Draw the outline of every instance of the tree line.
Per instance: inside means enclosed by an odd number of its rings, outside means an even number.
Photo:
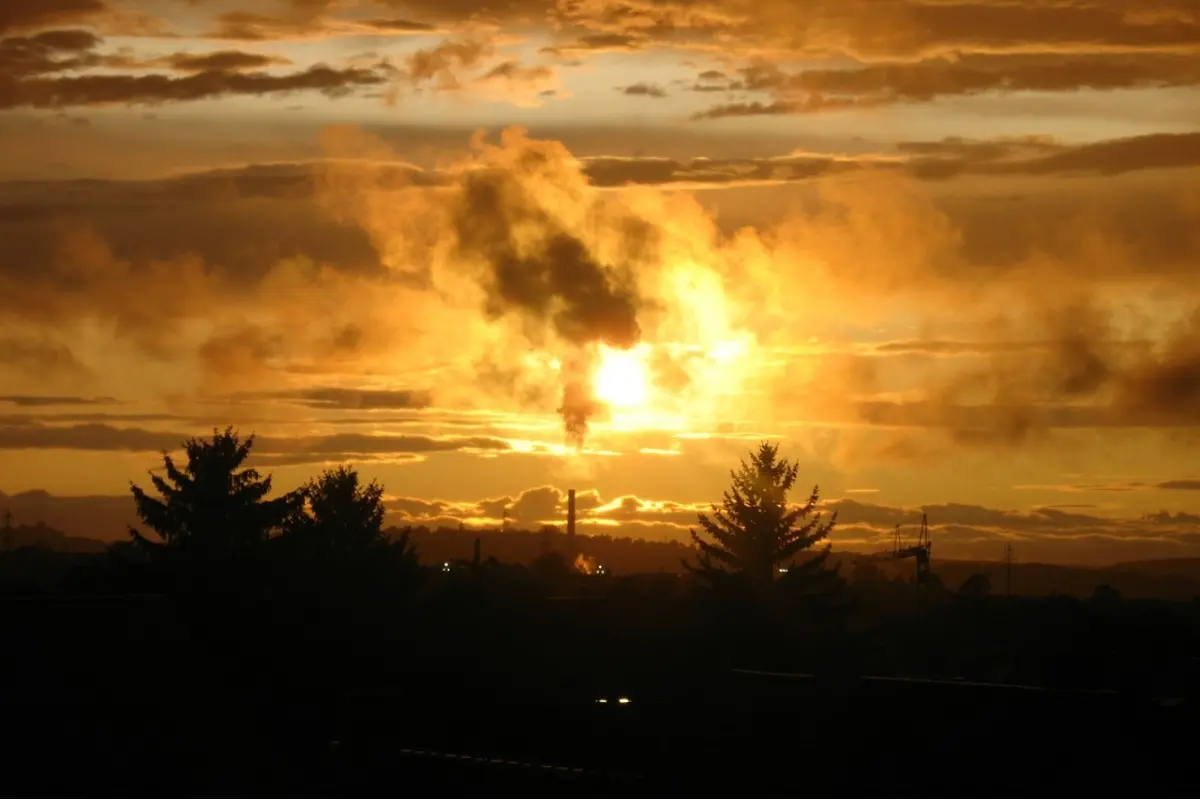
[[[272,498],[272,478],[244,465],[253,448],[254,435],[242,439],[232,427],[184,442],[185,464],[179,466],[169,454],[163,454],[162,474],[150,474],[153,493],[130,482],[137,513],[147,531],[130,526],[131,544],[156,567],[176,572],[200,567],[211,579],[237,561],[255,561],[266,555],[301,562],[349,563],[376,560],[412,570],[418,559],[406,528],[393,538],[384,533],[384,488],[375,481],[364,483],[355,469],[345,465],[325,471],[297,489]],[[780,457],[777,445],[764,443],[731,472],[731,487],[710,514],[698,514],[699,529],[690,532],[698,551],[697,563],[682,562],[683,568],[709,586],[762,592],[780,578],[789,587],[837,587],[836,571],[827,567],[828,539],[837,514],[824,521],[817,509],[820,491],[815,486],[804,504],[789,504],[788,497],[798,478],[798,466]]]
[[[870,563],[844,579],[831,556],[829,537],[837,518],[820,513],[817,486],[792,503],[799,470],[771,442],[759,445],[731,471],[729,488],[692,531],[692,554],[676,571],[633,575],[584,574],[562,548],[567,536],[527,564],[504,562],[476,551],[421,566],[410,530],[384,530],[384,488],[347,465],[328,469],[292,491],[274,495],[271,477],[245,465],[255,441],[229,428],[186,442],[180,462],[165,454],[148,487],[130,483],[140,522],[73,591],[128,599],[134,619],[156,607],[177,621],[168,627],[241,664],[255,687],[388,679],[388,671],[413,668],[449,674],[475,664],[501,683],[548,671],[561,672],[564,658],[577,675],[652,669],[664,676],[713,667],[964,677],[987,681],[1110,687],[1137,671],[1170,672],[1200,653],[1200,604],[1122,600],[1109,591],[1086,601],[1062,597],[993,597],[984,578],[971,578],[955,593],[932,581],[887,579]],[[155,597],[156,606],[142,606],[136,597]],[[453,540],[470,543],[464,530]]]

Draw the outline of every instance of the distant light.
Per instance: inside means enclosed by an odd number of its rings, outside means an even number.
[[[779,571],[782,575],[782,573],[786,573],[788,572],[788,568],[785,568],[781,567],[780,569],[779,567]]]
[[[619,704],[629,704],[630,702],[629,698],[625,697],[621,697],[617,700]]]
[[[601,698],[596,700],[596,702],[601,704],[605,704],[609,701],[605,698]]]

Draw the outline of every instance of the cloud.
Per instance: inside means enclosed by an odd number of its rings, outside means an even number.
[[[656,84],[643,82],[640,82],[618,88],[624,94],[634,96],[643,96],[655,98],[662,98],[667,96],[667,92],[660,86]]]
[[[478,67],[494,52],[490,45],[481,40],[446,40],[431,48],[417,50],[407,56],[405,63],[405,73],[407,80],[416,85],[432,82],[439,91],[452,91],[462,88],[461,71]]]
[[[362,24],[374,29],[391,33],[404,33],[423,34],[436,32],[436,27],[430,24],[405,19],[391,18],[375,18],[362,21]]]
[[[540,50],[542,54],[567,58],[574,58],[582,56],[603,53],[636,51],[642,47],[642,41],[637,36],[621,33],[598,33],[584,35],[565,43],[545,47]]]
[[[541,98],[556,96],[559,92],[558,76],[554,69],[545,65],[526,66],[515,60],[506,60],[496,65],[477,78],[475,83],[485,99],[505,101],[521,107],[535,107],[541,104]]]
[[[215,21],[215,27],[207,32],[208,38],[242,41],[256,41],[308,37],[325,32],[310,20],[297,21],[246,11],[232,11],[220,14]]]
[[[1194,479],[1179,479],[1161,482],[1156,484],[1156,488],[1167,490],[1177,490],[1200,491],[1200,480]]]
[[[792,115],[797,114],[814,114],[855,109],[870,108],[885,104],[887,101],[877,98],[842,98],[813,93],[800,99],[780,100],[765,103],[760,101],[729,103],[717,105],[692,115],[693,120],[719,119],[731,117]]]
[[[85,67],[95,64],[98,59],[91,51],[102,41],[93,32],[78,29],[44,31],[32,35],[0,38],[0,66],[10,81]]]
[[[275,465],[338,462],[379,459],[457,451],[501,453],[513,449],[508,441],[488,436],[440,437],[406,434],[372,434],[345,432],[326,435],[290,436],[255,436],[253,455],[255,463]],[[118,427],[101,423],[84,423],[68,425],[49,425],[32,421],[8,421],[0,425],[0,450],[18,450],[41,449],[148,453],[177,451],[192,434],[127,427]]]
[[[57,396],[8,395],[0,397],[0,403],[6,403],[22,407],[66,406],[113,405],[119,402],[115,398],[107,397],[79,397]]]
[[[81,424],[59,427],[33,423],[0,425],[0,450],[60,449],[99,451],[154,452],[177,449],[187,437],[177,434],[133,428],[116,428],[102,424]]]
[[[314,387],[312,388],[247,395],[247,399],[258,400],[283,400],[314,408],[329,409],[389,409],[424,409],[431,404],[430,393],[421,391],[357,389],[334,387]]]
[[[86,105],[127,104],[151,104],[205,99],[239,94],[258,95],[314,90],[332,96],[346,94],[358,87],[384,84],[384,78],[372,70],[352,69],[340,70],[324,66],[314,66],[302,71],[278,76],[268,74],[211,70],[182,77],[159,75],[89,75],[77,77],[40,78],[0,81],[0,108],[59,108]]]
[[[403,69],[398,71],[398,82],[416,91],[425,88],[440,92],[469,92],[486,100],[508,102],[519,106],[530,107],[539,105],[542,98],[556,94],[559,86],[557,73],[553,67],[543,64],[526,65],[519,59],[503,55],[485,38],[446,39],[435,46],[414,51],[406,57]],[[398,102],[399,97],[398,93],[388,100]]]
[[[762,60],[740,69],[741,79],[729,83],[727,89],[769,93],[775,98],[770,102],[755,101],[720,105],[698,114],[697,119],[776,114],[802,114],[880,106],[904,102],[927,102],[940,98],[995,92],[1061,92],[1087,89],[1101,91],[1155,87],[1185,87],[1200,84],[1200,67],[1193,56],[1147,56],[1116,58],[979,56],[967,59],[957,57],[908,63],[891,63],[832,69],[806,69],[790,74]]]
[[[172,55],[162,60],[170,67],[179,71],[202,73],[207,72],[242,71],[280,65],[290,65],[294,63],[284,57],[231,50],[226,50],[200,54],[182,53]]]
[[[35,377],[39,379],[83,379],[89,375],[89,371],[66,345],[47,337],[22,335],[24,336],[0,336],[0,369],[12,370],[26,377]]]
[[[102,39],[92,31],[81,29],[55,29],[27,35],[0,38],[0,108],[51,108],[119,104],[152,104],[204,99],[238,94],[259,95],[315,90],[330,96],[341,96],[358,88],[383,84],[386,77],[370,69],[358,68],[336,69],[320,64],[287,74],[270,74],[261,68],[291,63],[278,56],[227,50],[204,53],[179,53],[152,59],[137,59],[126,55],[101,52]],[[94,66],[115,70],[139,70],[137,74],[88,73]],[[144,74],[145,69],[166,68],[186,75]]]
[[[35,3],[14,2],[4,4],[0,9],[0,33],[16,30],[38,29],[42,27],[76,23],[86,21],[108,11],[108,7],[103,0],[40,0]]]

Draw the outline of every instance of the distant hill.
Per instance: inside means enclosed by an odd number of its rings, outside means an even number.
[[[0,529],[0,547],[7,549],[16,549],[24,547],[37,547],[58,552],[75,553],[96,553],[103,552],[107,546],[105,542],[96,539],[68,535],[43,523],[32,525],[14,525],[11,530]]]
[[[1149,575],[1187,577],[1200,582],[1200,558],[1179,558],[1123,562],[1113,566],[1111,569]]]

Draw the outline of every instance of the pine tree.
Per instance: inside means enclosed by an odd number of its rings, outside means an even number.
[[[294,493],[270,500],[266,499],[271,490],[271,478],[262,476],[254,469],[240,469],[253,445],[253,435],[242,442],[231,427],[222,432],[214,431],[211,440],[193,438],[184,443],[187,460],[186,468],[180,469],[168,454],[163,455],[165,478],[151,473],[151,480],[161,499],[155,498],[131,482],[138,517],[159,536],[160,542],[151,541],[133,526],[129,529],[133,542],[153,556],[181,555],[191,559],[220,560],[243,554],[266,541],[294,510],[300,498]]]
[[[779,458],[777,446],[765,441],[731,474],[732,486],[724,493],[721,507],[713,506],[711,515],[699,514],[699,523],[709,542],[693,529],[689,532],[699,552],[698,565],[688,569],[714,582],[731,573],[739,574],[754,584],[769,584],[780,566],[789,569],[789,583],[797,583],[801,577],[823,572],[829,549],[827,545],[816,555],[797,563],[796,557],[826,539],[836,521],[836,513],[823,523],[819,513],[814,513],[819,499],[819,488],[815,486],[805,505],[788,505],[787,496],[797,479],[798,464]]]

